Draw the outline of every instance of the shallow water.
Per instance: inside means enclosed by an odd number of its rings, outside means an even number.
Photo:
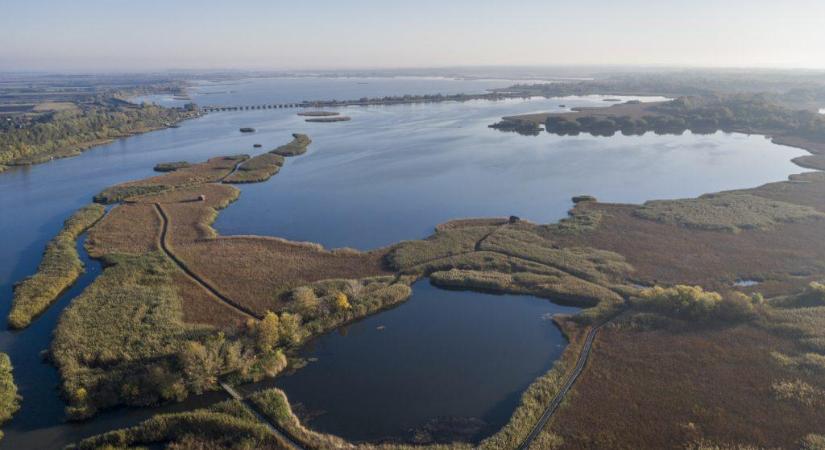
[[[200,161],[212,156],[242,152],[259,152],[288,141],[292,132],[307,132],[315,140],[306,155],[289,160],[281,173],[267,183],[243,186],[240,200],[221,214],[216,226],[224,233],[258,233],[320,242],[328,246],[378,247],[401,239],[424,238],[438,222],[458,217],[517,214],[540,222],[561,218],[570,206],[570,196],[587,192],[607,201],[637,202],[652,198],[691,196],[721,189],[742,188],[780,179],[802,170],[788,161],[804,151],[771,144],[762,137],[733,134],[596,138],[592,137],[520,136],[486,128],[504,115],[583,106],[608,106],[599,96],[582,98],[515,100],[345,108],[352,122],[328,124],[307,124],[291,110],[271,110],[212,114],[171,129],[136,136],[92,149],[80,156],[26,168],[13,168],[0,175],[0,312],[4,326],[12,295],[12,284],[35,271],[46,243],[58,232],[64,220],[106,186],[152,175],[154,163],[179,160]],[[42,317],[24,332],[0,331],[0,350],[11,354],[20,391],[26,398],[18,415],[2,428],[6,433],[0,448],[50,448],[110,427],[129,425],[151,413],[146,410],[120,410],[85,425],[61,425],[63,404],[57,396],[57,373],[39,358],[39,352],[48,347],[59,313],[94,275],[91,271]],[[321,93],[318,87],[296,87],[292,92],[288,81],[278,80],[277,89],[264,97],[270,102],[292,96],[349,98],[372,84],[345,84]],[[394,80],[386,94],[415,93],[420,80]],[[257,87],[247,93],[238,87],[224,101],[263,99]],[[479,91],[476,84],[450,84],[461,92]],[[243,135],[237,129],[245,125],[257,128],[256,134]],[[264,149],[253,149],[254,142],[264,144]]]

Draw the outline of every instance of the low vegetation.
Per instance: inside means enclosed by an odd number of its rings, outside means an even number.
[[[10,327],[18,329],[28,326],[35,317],[45,311],[58,297],[61,293],[72,285],[83,272],[84,268],[76,249],[76,241],[78,236],[92,226],[103,217],[105,210],[103,206],[93,204],[80,209],[67,220],[59,233],[47,246],[40,264],[36,273],[15,286],[13,303],[9,314],[8,321]]]
[[[271,153],[264,153],[264,154],[256,156],[246,161],[238,167],[238,169],[223,180],[226,183],[253,183],[266,181],[279,172],[284,163],[284,157]]]
[[[774,395],[778,400],[785,401],[795,402],[803,406],[812,407],[822,407],[825,403],[825,390],[817,388],[801,380],[797,379],[795,380],[783,380],[775,382],[771,386]]]
[[[11,362],[8,356],[4,353],[0,353],[0,425],[11,419],[14,414],[19,408],[20,398],[17,393],[17,388],[14,382]],[[4,435],[0,430],[0,440]]]
[[[289,143],[278,147],[270,152],[276,155],[287,157],[302,155],[306,152],[307,148],[311,142],[311,140],[308,135],[296,133],[293,136],[293,140]]]
[[[795,373],[776,364],[770,353],[775,350],[790,351],[797,345],[791,339],[776,335],[753,323],[696,327],[688,325],[676,328],[662,327],[639,329],[626,326],[632,317],[628,315],[618,319],[618,323],[603,330],[585,371],[574,386],[568,399],[545,430],[560,436],[564,442],[563,448],[689,448],[696,442],[738,443],[756,448],[796,448],[803,437],[822,430],[822,409],[803,407],[794,402],[775,398],[773,385],[779,381],[799,379],[819,389],[823,386],[822,380]],[[593,404],[598,404],[599,414],[593,414]]]
[[[95,201],[99,203],[110,204],[143,196],[158,194],[172,190],[220,181],[232,173],[237,165],[249,158],[247,155],[234,155],[236,156],[215,157],[204,163],[194,165],[176,170],[167,174],[149,178],[144,180],[129,182],[110,187],[95,196]]]
[[[247,449],[280,450],[288,448],[240,402],[235,399],[213,405],[208,408],[186,412],[157,415],[133,427],[114,431],[82,440],[74,448],[81,450],[98,450],[118,448],[141,448],[160,444],[171,450],[198,449]]]
[[[190,167],[189,163],[185,161],[179,161],[175,162],[159,163],[155,165],[154,170],[158,172],[171,172],[180,169]]]
[[[695,199],[649,201],[634,212],[642,218],[699,229],[738,232],[744,229],[762,229],[774,226],[778,223],[799,221],[825,218],[825,214],[807,206],[772,200],[751,194],[736,192],[705,195]]]

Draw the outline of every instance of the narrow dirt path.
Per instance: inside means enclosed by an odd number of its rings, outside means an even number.
[[[527,437],[518,448],[520,450],[527,450],[538,436],[561,404],[584,369],[590,355],[594,341],[601,329],[609,322],[621,313],[620,312],[606,319],[590,330],[587,335],[576,365],[573,371],[569,374],[565,383],[550,403]]]
[[[259,319],[258,315],[250,309],[232,300],[223,294],[193,271],[178,257],[173,253],[167,242],[169,222],[169,218],[160,203],[154,203],[154,207],[158,213],[162,223],[160,239],[160,248],[187,276],[214,296],[215,298],[244,316],[254,319]]]
[[[231,386],[224,382],[220,382],[220,386],[234,399],[240,402],[261,422],[274,434],[291,448],[295,450],[304,450],[304,448],[296,441],[282,428],[276,423],[272,421],[259,411],[255,405],[239,393]]]

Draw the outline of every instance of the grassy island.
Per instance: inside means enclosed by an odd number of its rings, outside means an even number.
[[[64,223],[63,229],[47,246],[42,260],[36,273],[15,286],[13,303],[9,314],[8,321],[10,327],[19,329],[28,326],[35,317],[43,312],[58,298],[60,294],[72,285],[82,273],[84,268],[76,249],[76,241],[78,236],[91,227],[104,216],[105,210],[102,205],[93,204],[80,209]]]
[[[311,140],[307,135],[295,133],[297,134],[293,134],[293,140],[289,143],[278,147],[269,153],[286,157],[301,155],[305,153],[307,148],[311,142]]]
[[[181,169],[189,167],[191,165],[185,161],[176,161],[178,162],[159,163],[155,165],[154,170],[158,172],[170,172]]]
[[[17,393],[17,388],[13,379],[13,369],[9,357],[4,353],[0,353],[0,425],[11,419],[13,415],[19,408],[20,397]],[[0,440],[4,435],[0,430]]]
[[[287,157],[297,156],[305,153],[308,146],[311,142],[308,136],[301,134],[294,134],[292,141],[266,153],[256,156],[240,164],[235,172],[231,174],[222,181],[226,183],[249,183],[264,182],[279,172],[284,163],[284,158]]]
[[[305,122],[316,123],[328,123],[339,122],[350,121],[352,117],[346,116],[335,116],[331,117],[311,117],[306,119]]]

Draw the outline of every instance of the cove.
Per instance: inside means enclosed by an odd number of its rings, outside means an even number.
[[[575,314],[580,309],[529,296],[505,295],[440,289],[423,280],[413,284],[413,296],[400,306],[349,325],[309,342],[299,355],[309,361],[306,366],[268,383],[284,390],[293,406],[309,427],[356,441],[450,442],[456,440],[475,442],[494,433],[506,424],[519,403],[521,394],[534,380],[548,371],[567,345],[567,340],[550,318],[553,314]]]

